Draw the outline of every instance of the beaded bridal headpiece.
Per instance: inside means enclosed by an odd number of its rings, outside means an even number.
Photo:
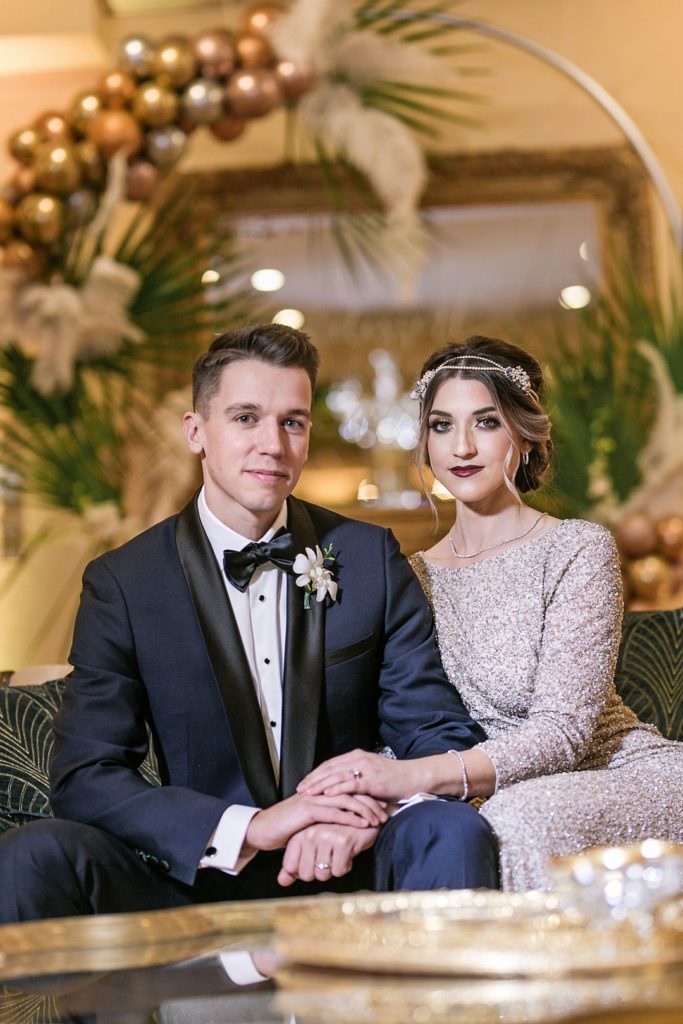
[[[536,398],[529,375],[521,365],[513,366],[505,366],[485,357],[471,354],[457,357],[425,372],[417,382],[410,395],[411,398],[422,401],[429,385],[436,375],[446,369],[466,369],[503,374],[507,378],[526,395]]]

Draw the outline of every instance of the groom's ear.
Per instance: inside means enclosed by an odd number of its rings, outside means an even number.
[[[196,455],[202,455],[204,452],[204,441],[203,418],[199,412],[195,411],[189,411],[184,414],[183,421],[183,431],[187,445],[191,452]]]

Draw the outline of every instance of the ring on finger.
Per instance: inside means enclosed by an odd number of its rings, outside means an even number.
[[[361,778],[362,776],[362,772],[360,769],[356,768],[352,768],[351,771],[353,776],[356,780]]]
[[[317,870],[324,871],[331,869],[331,864],[326,862],[316,862],[315,867]]]

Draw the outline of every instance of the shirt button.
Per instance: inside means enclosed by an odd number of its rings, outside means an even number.
[[[277,724],[276,721],[272,720],[270,722],[270,726],[271,728],[275,728]]]
[[[265,597],[264,595],[260,595],[259,597],[259,601],[261,602],[265,601]]]
[[[270,658],[266,657],[264,660],[264,661],[266,665],[270,664]]]

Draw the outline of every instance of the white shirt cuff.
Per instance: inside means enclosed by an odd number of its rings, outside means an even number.
[[[246,950],[219,952],[218,958],[223,968],[231,981],[237,985],[248,985],[269,980],[256,969],[251,955]]]
[[[259,808],[235,804],[226,808],[221,817],[216,828],[207,843],[204,855],[199,862],[198,868],[213,868],[231,875],[237,875],[253,859],[257,851],[242,852],[248,827],[252,819],[258,813]]]
[[[392,817],[409,807],[422,802],[441,799],[437,795],[424,792],[420,792],[408,798],[404,798],[398,801],[396,806],[391,815]]]

